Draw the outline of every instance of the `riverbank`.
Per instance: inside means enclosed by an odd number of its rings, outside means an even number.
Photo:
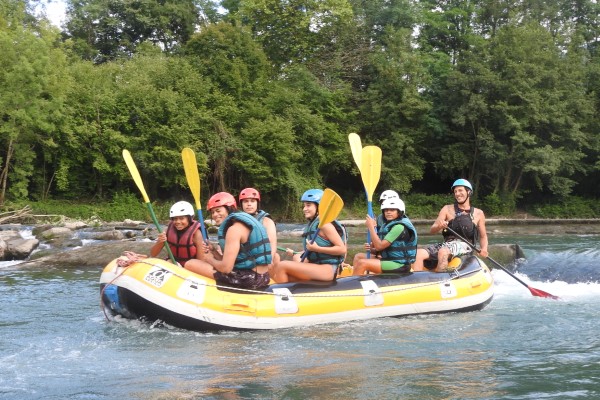
[[[486,227],[489,234],[522,234],[526,235],[547,234],[600,234],[600,219],[551,219],[529,218],[492,218],[486,219]],[[429,235],[429,229],[434,220],[426,219],[411,219],[414,225],[417,229],[419,235]],[[347,226],[358,227],[364,225],[364,220],[359,220],[353,219],[340,221]]]
[[[47,241],[44,249],[34,252],[29,259],[22,263],[22,267],[32,267],[66,265],[77,267],[98,267],[103,266],[127,250],[148,255],[157,233],[156,227],[140,221],[127,221],[125,222],[105,224],[98,227],[87,227],[84,223],[76,224],[77,228],[65,232],[66,236],[62,242],[55,237]],[[528,218],[524,219],[488,219],[486,224],[490,241],[490,255],[502,263],[509,263],[524,256],[518,243],[507,243],[499,238],[509,235],[525,236],[530,235],[600,235],[600,219],[572,219],[552,220]],[[284,247],[289,247],[299,250],[301,246],[300,235],[302,224],[280,224],[278,231],[279,244]],[[351,260],[355,252],[362,251],[363,220],[342,220],[350,232],[349,254],[347,259]],[[429,230],[432,220],[417,219],[413,221],[421,238],[420,243],[427,243],[440,234],[430,235]],[[83,245],[81,239],[91,239],[96,243]],[[19,224],[9,226],[14,230],[19,230]],[[69,242],[76,239],[77,243],[73,245]],[[9,225],[0,225],[1,230]],[[107,235],[111,233],[120,233],[120,235]]]

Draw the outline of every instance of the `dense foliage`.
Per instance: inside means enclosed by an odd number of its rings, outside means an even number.
[[[393,188],[420,206],[428,203],[419,194],[447,193],[454,178],[464,177],[473,181],[478,202],[495,215],[506,215],[533,203],[540,215],[569,214],[569,199],[578,199],[571,208],[582,210],[599,196],[600,162],[600,5],[595,0],[541,2],[533,1],[298,0],[122,0],[68,0],[67,20],[62,30],[50,25],[41,12],[42,1],[0,0],[0,201],[88,199],[109,202],[127,192],[137,193],[120,153],[124,148],[131,150],[151,199],[166,202],[183,198],[190,200],[179,153],[184,146],[196,150],[202,182],[202,201],[216,191],[228,190],[236,194],[246,185],[261,189],[266,205],[289,217],[296,213],[299,194],[310,187],[332,187],[349,203],[363,199],[362,183],[350,155],[347,133],[358,132],[364,144],[380,145],[384,153],[380,188]],[[590,207],[584,214],[598,217],[597,208]]]

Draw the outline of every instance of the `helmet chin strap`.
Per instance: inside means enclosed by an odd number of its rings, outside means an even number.
[[[472,191],[467,189],[467,196],[463,202],[460,202],[456,199],[456,195],[455,198],[455,202],[460,205],[462,205],[467,202],[470,198],[472,193]]]

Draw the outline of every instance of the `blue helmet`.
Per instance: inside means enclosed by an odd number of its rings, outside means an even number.
[[[317,204],[319,204],[323,194],[323,190],[319,189],[309,189],[302,195],[301,200],[303,202],[313,202]]]
[[[463,186],[465,187],[472,192],[473,190],[471,183],[465,179],[460,178],[462,179],[457,179],[453,184],[451,188],[451,191],[453,191],[455,187],[459,186]]]

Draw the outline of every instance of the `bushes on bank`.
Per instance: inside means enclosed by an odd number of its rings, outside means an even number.
[[[50,200],[31,202],[8,203],[0,209],[0,213],[20,209],[28,205],[32,210],[33,215],[40,216],[37,220],[61,216],[93,223],[98,222],[122,221],[128,219],[141,221],[152,222],[148,209],[139,195],[126,192],[118,192],[107,202],[94,201]],[[477,207],[483,209],[487,218],[495,218],[500,217],[509,218],[520,212],[526,212],[535,217],[540,218],[564,219],[573,218],[600,218],[600,203],[596,200],[577,197],[571,197],[567,200],[557,204],[538,204],[528,205],[519,210],[515,205],[515,200],[501,198],[493,194],[481,199],[474,199],[473,204]],[[452,203],[453,199],[451,195],[443,194],[432,195],[416,194],[412,194],[401,197],[406,205],[407,214],[413,219],[435,219],[443,205]],[[345,205],[338,219],[363,219],[367,212],[367,204],[364,195],[353,199],[345,199]],[[172,202],[167,203],[152,203],[154,212],[161,223],[168,222],[168,213]],[[294,216],[294,222],[302,222],[301,204],[298,202],[298,212]],[[373,198],[373,209],[376,214],[380,213],[378,198]],[[276,221],[283,222],[279,217],[277,209],[266,209],[273,215]],[[204,215],[208,217],[207,210],[203,209]]]

